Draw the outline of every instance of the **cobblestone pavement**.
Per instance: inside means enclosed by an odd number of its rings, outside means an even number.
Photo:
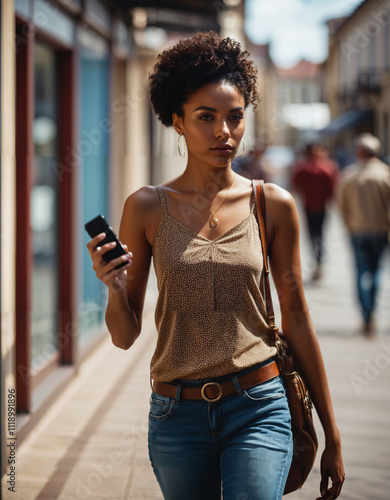
[[[149,462],[147,448],[147,414],[150,389],[148,373],[149,363],[155,344],[156,334],[153,323],[153,314],[151,308],[147,315],[142,335],[128,352],[116,349],[107,338],[83,365],[79,374],[17,451],[17,482],[16,493],[9,493],[3,480],[3,498],[13,500],[99,500],[162,500]],[[390,500],[390,495],[390,417],[390,255],[386,256],[384,273],[379,301],[378,334],[373,340],[366,340],[359,332],[360,321],[356,304],[350,251],[347,238],[336,212],[332,212],[328,222],[325,241],[326,255],[323,278],[315,284],[306,283],[306,293],[323,352],[336,413],[343,440],[343,449],[347,478],[341,497],[345,500]],[[286,497],[292,500],[316,499],[319,488],[319,454],[313,470],[303,489]],[[312,262],[303,227],[302,234],[302,259],[304,276],[310,275]],[[323,445],[322,433],[316,418],[321,451]],[[149,306],[154,302],[153,286],[148,295]]]

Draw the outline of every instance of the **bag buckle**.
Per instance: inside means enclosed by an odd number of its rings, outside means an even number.
[[[308,414],[311,414],[311,412],[313,405],[311,398],[308,391],[305,392],[303,403],[305,408]]]
[[[205,384],[204,384],[202,388],[201,389],[201,395],[204,400],[208,402],[216,402],[220,400],[222,396],[223,392],[221,385],[216,382],[209,382]],[[214,398],[208,398],[205,391],[206,391],[207,387],[212,387],[210,386],[214,386],[218,388],[219,392],[218,396]]]

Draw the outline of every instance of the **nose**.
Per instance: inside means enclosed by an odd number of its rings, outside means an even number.
[[[221,139],[225,139],[231,136],[229,127],[226,120],[222,120],[218,122],[216,126],[215,133],[216,138]]]

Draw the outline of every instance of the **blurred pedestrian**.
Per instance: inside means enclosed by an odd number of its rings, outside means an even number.
[[[374,316],[379,280],[380,261],[388,242],[390,223],[389,215],[390,203],[390,167],[377,158],[380,151],[380,140],[367,132],[356,137],[355,142],[357,161],[342,172],[337,190],[337,195],[342,216],[350,233],[355,257],[358,296],[364,322],[363,329],[364,335],[371,336],[375,333]]]
[[[269,181],[270,163],[265,155],[266,145],[256,143],[255,146],[245,155],[232,161],[232,169],[239,174],[249,179],[264,179],[265,183]]]
[[[293,187],[299,192],[303,199],[309,233],[316,262],[316,266],[311,279],[316,280],[321,277],[321,268],[323,253],[323,229],[326,213],[326,207],[328,202],[332,196],[335,184],[338,174],[338,168],[336,163],[330,160],[325,149],[319,145],[309,143],[306,146],[304,158],[298,161],[293,168],[291,180]]]
[[[290,413],[283,380],[275,363],[276,348],[270,336],[264,292],[264,268],[253,184],[231,169],[231,161],[240,153],[245,126],[245,108],[257,102],[256,69],[239,43],[229,38],[222,39],[215,33],[200,32],[179,42],[159,55],[150,80],[152,107],[164,126],[173,126],[178,135],[178,150],[187,160],[182,173],[158,186],[145,186],[129,196],[124,206],[119,237],[132,252],[108,263],[102,257],[112,246],[100,245],[105,233],[90,240],[88,247],[96,274],[109,288],[106,322],[115,345],[126,350],[135,342],[141,331],[143,305],[152,258],[157,277],[159,292],[156,308],[157,344],[151,363],[152,390],[149,417],[149,456],[165,500],[231,500],[241,497],[256,500],[278,500],[282,497],[292,458],[293,442]],[[317,337],[308,312],[300,271],[298,219],[294,201],[287,191],[268,183],[265,188],[269,253],[273,278],[278,290],[285,334],[307,380],[325,433],[325,446],[321,462],[321,499],[334,500],[339,496],[344,479],[340,437],[335,420],[324,366]]]

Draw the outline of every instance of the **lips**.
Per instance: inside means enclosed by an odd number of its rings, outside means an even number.
[[[210,148],[214,151],[229,152],[233,150],[233,147],[231,145],[227,144],[226,145],[222,145],[212,148]]]

